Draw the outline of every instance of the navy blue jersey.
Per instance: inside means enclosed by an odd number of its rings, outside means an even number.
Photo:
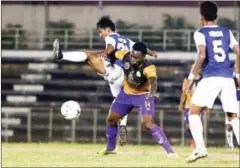
[[[222,77],[232,78],[233,70],[232,65],[230,61],[229,55],[230,43],[230,32],[227,28],[216,26],[212,26],[214,27],[203,27],[196,31],[204,35],[205,39],[206,49],[206,58],[202,68],[202,72],[203,78],[215,76]]]

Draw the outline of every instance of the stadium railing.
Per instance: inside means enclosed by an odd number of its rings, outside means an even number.
[[[19,28],[14,28],[16,29],[11,29],[10,33],[6,34],[2,33],[2,49],[52,49],[52,43],[55,38],[59,38],[63,45],[63,50],[70,50],[86,48],[91,49],[101,49],[105,47],[103,42],[98,36],[96,29],[46,29],[39,33],[33,30],[25,30],[24,38],[19,34],[20,30]],[[127,29],[121,30],[120,28],[117,32],[135,41],[143,41],[147,43],[149,47],[154,49],[158,51],[170,51],[174,50],[183,51],[195,51],[195,47],[193,38],[193,34],[195,30],[187,29],[166,29],[162,30],[158,29]],[[239,42],[240,39],[240,32],[233,30],[234,35]]]
[[[100,143],[105,141],[105,120],[109,106],[112,100],[108,85],[106,82],[84,64],[64,62],[59,63],[47,62],[43,60],[39,57],[34,59],[23,57],[19,58],[15,57],[3,57],[2,62],[2,114],[2,119],[4,119],[2,136],[5,142],[20,141],[36,142],[43,141],[52,141],[85,142]],[[182,78],[187,69],[188,61],[170,60],[157,60],[153,62],[156,64],[159,75],[158,81],[160,96],[156,101],[156,107],[155,120],[164,130],[173,144],[186,144],[186,139],[183,122],[183,113],[177,112],[177,104],[179,100]],[[151,139],[147,132],[142,130],[138,114],[135,110],[129,117],[128,125],[129,133],[129,142],[138,144],[155,143]],[[63,118],[60,113],[60,107],[62,102],[72,98],[79,100],[82,109],[82,113],[80,119],[76,121],[68,121]],[[219,121],[224,119],[223,113],[219,112],[221,108],[212,115],[217,115],[218,119],[212,119],[208,128],[211,132],[207,131],[207,120],[205,120],[205,134],[209,136],[216,135],[212,139],[219,139],[219,144],[223,143],[224,138],[218,138],[224,135],[224,128],[220,129],[221,122]],[[81,97],[87,97],[83,100]]]

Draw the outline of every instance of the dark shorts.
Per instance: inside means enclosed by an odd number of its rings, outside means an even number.
[[[155,106],[154,98],[150,98],[148,99],[146,98],[147,94],[135,95],[126,94],[122,89],[121,91],[114,101],[113,102],[111,106],[111,110],[118,113],[122,116],[124,116],[128,114],[134,107],[138,107],[138,109],[141,115],[153,115]]]
[[[189,124],[189,108],[185,108],[184,115],[184,122],[185,126],[187,124]],[[203,122],[204,110],[202,110],[200,114],[201,121]]]

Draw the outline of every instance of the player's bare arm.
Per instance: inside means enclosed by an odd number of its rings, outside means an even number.
[[[150,91],[148,95],[149,99],[151,97],[156,97],[157,95],[157,78],[155,77],[151,77],[148,79],[150,86]]]
[[[182,84],[182,90],[179,104],[178,109],[181,113],[182,112],[184,111],[184,105],[186,98],[186,88],[185,90],[186,86],[186,83],[187,85],[186,80],[188,79],[184,79],[183,83]]]
[[[200,71],[201,73],[201,68],[206,58],[206,49],[205,45],[199,45],[198,48],[198,56],[194,63],[190,72],[190,75],[189,75],[187,84],[186,89],[188,91],[190,87],[193,82],[193,80],[198,80],[200,76],[199,75]]]

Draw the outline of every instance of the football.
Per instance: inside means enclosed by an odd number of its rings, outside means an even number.
[[[80,115],[81,111],[81,107],[80,107],[79,103],[75,102],[77,101],[70,100],[65,102],[64,102],[61,107],[61,113],[65,119],[70,120],[77,119]]]

